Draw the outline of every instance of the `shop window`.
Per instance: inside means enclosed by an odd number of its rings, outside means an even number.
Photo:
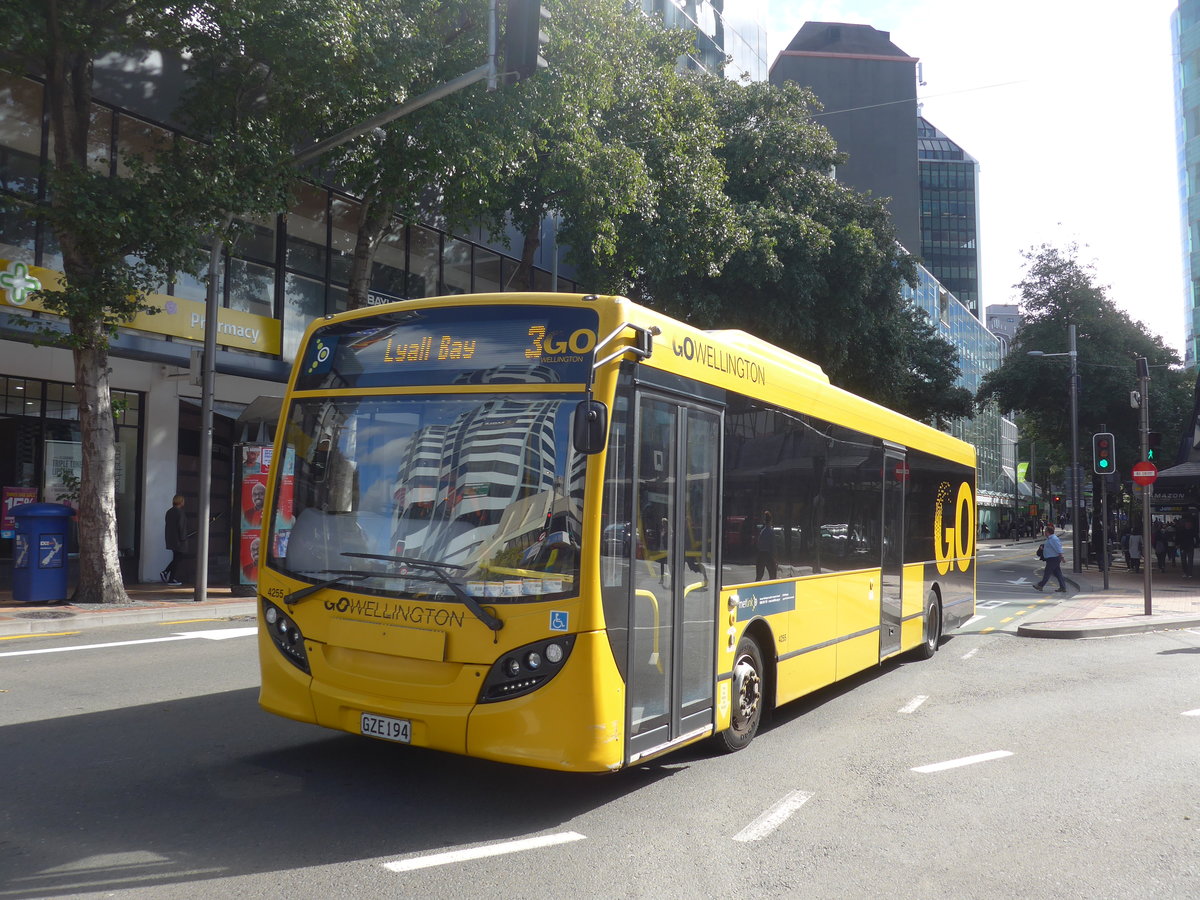
[[[414,225],[411,229],[409,263],[410,267],[408,297],[415,298],[437,296],[439,292],[440,240],[438,233],[429,229]]]
[[[0,71],[0,189],[32,196],[37,194],[42,130],[42,85]]]
[[[405,299],[406,261],[406,228],[402,225],[397,225],[396,230],[386,237],[376,251],[372,268],[371,293],[380,300],[394,300]]]
[[[184,299],[204,302],[207,298],[207,278],[209,254],[205,252],[202,257],[204,261],[198,270],[198,275],[193,275],[180,271],[176,271],[171,291],[172,295]]]
[[[327,244],[327,208],[328,192],[302,183],[297,187],[297,201],[287,215],[286,264],[288,268],[306,275],[324,279],[326,274]]]
[[[348,289],[335,285],[331,285],[327,288],[326,295],[326,307],[328,312],[333,313],[344,312],[348,307]]]
[[[345,285],[349,284],[353,262],[354,252],[357,239],[358,219],[361,207],[359,203],[334,195],[331,200],[331,216],[332,220],[330,277],[331,281]]]
[[[502,265],[504,290],[509,291],[528,291],[530,282],[529,278],[521,279],[518,277],[519,271],[519,261],[508,258],[503,258]]]
[[[42,382],[38,381],[12,377],[0,377],[0,391],[3,404],[0,408],[8,416],[21,416],[34,415],[41,416]]]
[[[117,164],[116,172],[119,177],[130,175],[130,168],[126,162],[133,157],[152,166],[156,156],[170,147],[172,140],[171,133],[163,129],[138,120],[120,113],[118,121]]]
[[[471,292],[471,245],[463,241],[446,237],[443,258],[443,294],[462,294]]]
[[[0,258],[21,261],[32,265],[35,259],[36,223],[25,211],[17,209],[6,210],[0,207]]]
[[[501,257],[497,254],[477,248],[475,252],[474,275],[474,291],[480,293],[500,292],[502,274]]]
[[[325,288],[324,283],[289,273],[285,278],[284,287],[284,305],[282,349],[284,359],[295,359],[304,330],[312,320],[325,314]]]
[[[276,258],[276,221],[274,216],[238,219],[237,230],[233,244],[233,255],[264,263],[273,263]]]
[[[229,267],[230,277],[228,308],[266,317],[272,317],[274,313],[274,296],[275,274],[274,268],[251,263],[235,258],[230,261]]]
[[[47,383],[46,387],[45,410],[45,418],[59,420],[77,420],[79,416],[78,405],[79,397],[77,389],[72,385],[53,383]]]

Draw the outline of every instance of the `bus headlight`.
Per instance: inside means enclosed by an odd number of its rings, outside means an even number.
[[[551,639],[516,648],[493,665],[486,678],[480,692],[479,703],[495,702],[528,693],[547,683],[559,672],[569,656],[575,636],[559,636]]]
[[[265,631],[277,649],[288,661],[307,674],[311,674],[304,643],[304,638],[298,626],[282,609],[263,599],[263,618],[266,623]]]

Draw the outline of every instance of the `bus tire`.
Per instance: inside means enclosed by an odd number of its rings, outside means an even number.
[[[735,752],[748,746],[758,731],[762,719],[764,702],[764,669],[760,647],[750,636],[742,635],[735,656],[732,680],[732,706],[730,727],[721,734],[721,745],[726,752]]]
[[[932,658],[938,649],[942,631],[942,624],[939,599],[936,593],[931,591],[928,598],[923,627],[923,641],[916,649],[914,654],[917,659],[926,660]]]

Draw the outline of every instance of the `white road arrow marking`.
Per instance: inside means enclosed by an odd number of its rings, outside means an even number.
[[[257,625],[249,627],[177,633],[179,637],[196,638],[215,641],[225,640],[253,635],[257,633]]]
[[[1002,758],[1013,755],[1012,751],[1004,751],[1000,750],[984,753],[968,757],[911,768],[911,771],[922,773],[932,773]]]
[[[766,811],[734,836],[733,840],[740,842],[752,842],[763,838],[781,825],[796,811],[814,795],[810,792],[796,790],[791,792]]]
[[[395,872],[406,872],[441,865],[484,858],[582,840],[586,837],[573,831],[544,836],[495,844],[474,848],[439,853],[407,860],[403,860],[384,864],[383,867]]]
[[[39,649],[7,652],[0,653],[0,657],[14,657],[110,648],[186,640],[200,638],[208,640],[223,640],[236,637],[245,637],[256,633],[257,627],[227,629],[181,633],[166,637],[86,645],[44,648]]]

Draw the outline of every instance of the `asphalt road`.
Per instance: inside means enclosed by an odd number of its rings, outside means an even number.
[[[952,635],[932,661],[891,663],[782,710],[746,751],[726,757],[699,746],[614,776],[567,776],[440,755],[280,720],[257,710],[254,639],[240,632],[248,622],[105,629],[0,642],[0,767],[0,898],[91,896],[140,897],[647,897],[1177,898],[1200,896],[1200,799],[1195,788],[1200,742],[1200,633],[1181,631],[1077,641],[1030,641],[1002,630]]]

